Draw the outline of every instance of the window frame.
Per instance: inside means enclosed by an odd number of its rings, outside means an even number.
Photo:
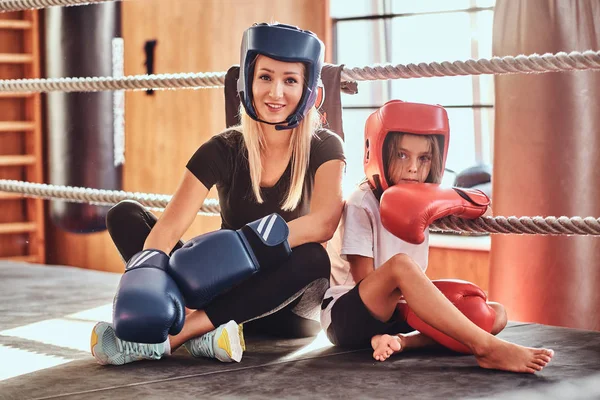
[[[451,10],[398,13],[385,12],[389,5],[387,1],[382,2],[383,14],[368,14],[349,17],[331,17],[332,47],[333,64],[339,64],[344,60],[339,60],[338,47],[338,24],[343,22],[354,21],[384,20],[383,36],[385,41],[384,45],[385,63],[391,63],[390,57],[391,51],[389,38],[391,37],[391,22],[395,19],[399,19],[409,17],[442,14],[467,13],[470,15],[471,31],[477,31],[476,18],[477,13],[487,11],[493,11],[495,7],[487,7],[475,6],[475,0],[471,0],[471,7]],[[481,113],[477,110],[491,109],[493,113],[494,103],[473,102],[472,104],[442,105],[446,109],[471,109],[473,114],[475,161],[478,164],[486,163],[484,154],[483,119]],[[472,99],[481,99],[481,84],[480,75],[472,75]],[[375,110],[384,104],[352,105],[342,105],[342,110]],[[471,59],[479,59],[477,36],[471,34]],[[392,80],[387,80],[388,97],[392,90]],[[489,139],[493,144],[493,129]],[[490,163],[494,155],[490,154]]]

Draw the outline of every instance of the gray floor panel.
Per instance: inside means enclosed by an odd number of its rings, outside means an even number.
[[[145,398],[275,398],[402,398],[435,399],[474,398],[517,399],[600,398],[600,332],[570,329],[533,324],[511,323],[499,336],[512,342],[533,347],[551,347],[557,354],[542,373],[527,375],[479,369],[473,357],[442,352],[415,351],[397,355],[382,363],[372,360],[370,350],[350,351],[329,346],[323,338],[285,340],[265,337],[247,337],[247,350],[241,363],[224,364],[214,360],[194,359],[182,348],[171,357],[158,361],[138,362],[119,367],[98,365],[89,352],[88,346],[90,328],[97,319],[110,314],[110,306],[120,275],[63,267],[0,263],[0,399],[36,399],[49,398],[88,399]]]

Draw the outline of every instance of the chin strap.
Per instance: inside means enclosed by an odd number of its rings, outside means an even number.
[[[275,129],[279,131],[282,130],[294,129],[295,128],[299,125],[299,122],[297,122],[293,124],[283,125],[275,125]]]

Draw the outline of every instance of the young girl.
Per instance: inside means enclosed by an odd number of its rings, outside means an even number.
[[[222,228],[236,230],[271,213],[277,213],[288,222],[291,256],[280,267],[259,271],[245,281],[215,298],[202,309],[187,314],[180,333],[169,337],[164,343],[150,344],[127,342],[118,338],[111,324],[102,321],[93,329],[91,341],[92,353],[100,364],[122,364],[142,359],[159,359],[183,345],[193,356],[217,358],[222,361],[240,361],[243,349],[238,323],[247,323],[263,333],[294,336],[315,336],[320,330],[318,316],[320,303],[329,284],[330,262],[322,243],[332,238],[343,209],[341,182],[345,160],[341,139],[333,132],[320,128],[320,117],[315,106],[324,54],[324,45],[313,33],[283,24],[257,24],[248,29],[243,35],[238,89],[241,101],[241,125],[216,135],[198,149],[188,163],[180,185],[160,219],[156,218],[137,203],[123,202],[111,209],[107,218],[109,232],[124,260],[130,260],[135,254],[153,249],[168,260],[170,254],[182,246],[180,239],[194,220],[210,189],[216,184],[221,210]]]
[[[337,346],[360,347],[370,344],[374,350],[373,357],[380,361],[387,359],[392,353],[436,343],[430,338],[415,331],[406,323],[399,310],[398,303],[402,296],[410,308],[422,321],[466,346],[475,356],[480,367],[532,373],[541,370],[553,356],[553,350],[527,348],[503,341],[481,329],[461,313],[434,285],[424,273],[428,258],[428,231],[421,245],[410,244],[393,235],[382,226],[379,200],[384,190],[393,185],[423,183],[439,183],[444,169],[449,137],[448,120],[445,110],[438,106],[402,102],[395,100],[387,103],[368,118],[365,129],[365,171],[368,177],[347,200],[341,223],[328,248],[332,263],[332,286],[326,293],[322,306],[321,323],[330,341]],[[489,304],[497,311],[492,333],[498,333],[506,324],[506,317],[503,307],[498,304]],[[404,212],[400,203],[396,212]]]

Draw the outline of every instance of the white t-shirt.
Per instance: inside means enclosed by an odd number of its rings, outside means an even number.
[[[392,234],[383,227],[380,216],[379,202],[369,187],[368,183],[363,183],[348,197],[340,223],[333,237],[328,243],[327,249],[331,262],[330,288],[326,293],[324,298],[334,298],[321,313],[321,325],[325,331],[331,322],[331,310],[338,298],[352,289],[355,285],[346,255],[357,255],[374,258],[374,267],[378,268],[396,254],[404,253],[409,256],[425,271],[427,267],[429,230],[425,230],[425,239],[422,244],[416,245],[405,242]],[[397,212],[402,212],[401,207]]]

